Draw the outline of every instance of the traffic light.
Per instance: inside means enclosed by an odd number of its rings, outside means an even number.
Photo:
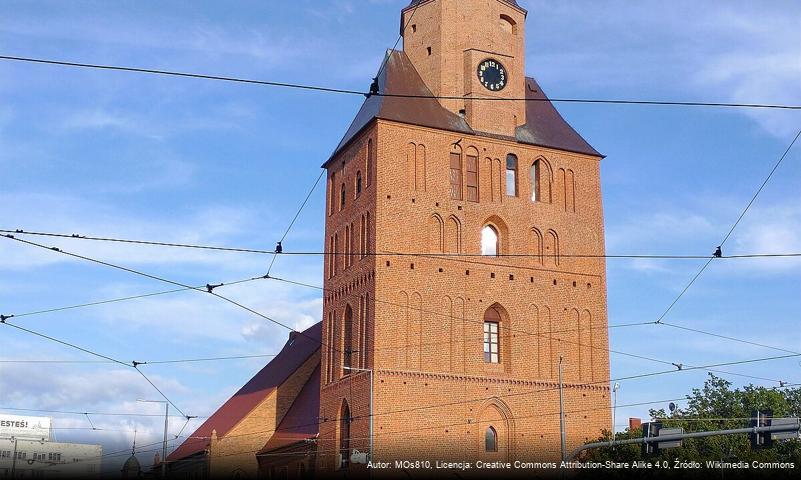
[[[750,436],[751,448],[755,450],[769,448],[773,445],[773,440],[771,432],[752,432],[748,435]],[[750,427],[766,427],[771,426],[773,413],[772,410],[756,410],[752,412],[750,423]]]
[[[657,437],[662,427],[662,422],[648,422],[642,424],[643,438],[648,438]],[[660,452],[659,445],[654,442],[643,442],[641,445],[641,451],[643,456],[651,455],[655,455]]]

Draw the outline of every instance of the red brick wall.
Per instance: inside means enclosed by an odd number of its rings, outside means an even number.
[[[332,470],[340,443],[339,412],[346,401],[353,417],[350,447],[365,452],[369,446],[369,375],[343,375],[344,335],[351,335],[351,365],[375,369],[375,459],[558,459],[559,452],[558,362],[563,357],[568,446],[572,448],[610,428],[609,371],[605,260],[580,255],[603,255],[604,243],[599,158],[481,136],[469,136],[381,120],[372,123],[328,165],[327,252],[325,275],[323,374],[318,468]],[[437,95],[477,95],[473,65],[488,55],[503,57],[511,78],[503,96],[524,97],[524,13],[499,0],[434,0],[422,4],[410,23],[405,11],[404,49],[431,90]],[[467,119],[476,130],[513,135],[514,127],[525,122],[524,102],[446,101],[442,104],[456,113],[465,107]],[[494,305],[500,313],[500,362],[485,363],[483,353],[483,323],[485,311]],[[500,234],[500,252],[508,256],[480,257],[481,228],[491,224]],[[517,156],[517,196],[507,196],[505,168],[508,153]],[[477,201],[468,201],[468,155],[478,158]],[[452,199],[451,160],[457,152],[462,175],[457,199]],[[499,433],[498,452],[484,452],[484,433],[489,424]],[[540,161],[539,201],[531,201],[530,166]],[[361,219],[369,213],[369,255],[363,257]],[[352,263],[342,255],[352,224],[355,235]],[[510,15],[516,26],[514,33],[500,31],[499,14]],[[347,305],[354,311],[350,332],[342,332]],[[364,190],[355,198],[355,178],[361,171]],[[346,184],[346,205],[339,211],[342,181]]]
[[[485,426],[491,424],[498,431],[501,449],[488,457],[552,459],[559,453],[558,358],[563,355],[568,444],[574,447],[610,428],[605,269],[603,259],[570,257],[605,253],[598,158],[523,145],[484,137],[465,137],[446,132],[378,120],[342,156],[350,160],[332,162],[337,178],[352,176],[365,161],[367,137],[376,142],[376,178],[357,201],[346,200],[346,209],[327,217],[327,235],[343,230],[366,209],[372,212],[371,252],[382,254],[356,260],[353,266],[326,280],[325,319],[330,311],[338,314],[337,332],[324,331],[324,340],[335,346],[336,357],[323,360],[336,364],[334,382],[323,386],[321,416],[330,419],[321,429],[318,459],[322,468],[331,468],[338,443],[337,415],[345,398],[354,417],[351,447],[364,451],[368,446],[369,385],[366,374],[341,381],[341,324],[347,303],[357,312],[361,296],[369,294],[368,341],[368,368],[375,368],[375,459],[416,458],[481,458]],[[479,153],[479,203],[450,199],[449,157],[459,139],[462,153]],[[542,256],[480,257],[480,230],[488,221],[499,228],[502,255],[540,253],[531,230],[557,232],[559,259],[543,238]],[[501,306],[500,364],[483,362],[483,314],[491,305]],[[518,196],[507,196],[503,169],[508,152],[518,156]],[[529,167],[536,158],[543,162],[541,190],[546,201],[534,202],[530,199]],[[443,251],[477,256],[448,258]],[[358,321],[354,317],[352,335],[358,336]]]

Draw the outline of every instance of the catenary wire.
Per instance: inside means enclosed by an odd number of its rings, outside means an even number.
[[[553,331],[547,334],[511,328],[507,326],[501,328],[516,333],[548,339],[588,348],[625,356],[673,366],[682,365],[682,367],[689,366],[684,364],[616,350],[600,346],[573,341],[556,336],[553,334],[574,331],[579,329],[571,330]],[[474,323],[483,324],[483,320],[458,317],[454,317],[437,311],[403,305],[373,297],[374,302],[405,308],[425,313]],[[769,378],[727,371],[707,369],[711,372],[767,381],[782,384],[783,380]],[[318,286],[271,276],[270,279],[325,292],[332,290]],[[468,339],[434,342],[429,345],[460,343],[472,343]],[[652,321],[632,324],[623,324],[627,326],[654,324]],[[402,348],[417,347],[417,345],[403,345]],[[483,342],[483,338],[476,338],[474,342]],[[789,352],[800,355],[800,352]],[[388,347],[388,349],[396,349],[396,347]],[[420,348],[426,344],[419,344]],[[605,328],[603,325],[597,328]]]
[[[321,341],[302,332],[298,332],[293,328],[285,324],[227,297],[214,292],[212,286],[208,284],[207,289],[198,288],[176,281],[123,266],[66,251],[62,249],[54,247],[48,247],[44,245],[15,237],[14,235],[6,234],[4,238],[69,256],[115,269],[121,270],[133,274],[181,287],[186,289],[209,294],[249,312],[261,318],[307,338],[317,343],[322,343]]]
[[[7,319],[0,323],[27,333],[83,352],[130,368],[134,368],[162,397],[180,413],[184,416],[187,416],[170,398],[166,396],[160,388],[155,385],[155,383],[136,366],[136,362],[128,363],[74,344],[21,326],[10,323]]]
[[[781,357],[771,357],[762,359],[743,361],[739,361],[731,363],[716,364],[703,367],[693,366],[689,366],[683,369],[680,368],[678,371],[686,371],[701,368],[734,364],[741,364],[756,361],[763,361],[781,358],[794,357],[798,355],[788,355]],[[134,273],[141,274],[143,273],[123,267],[118,266],[97,260],[92,259],[67,252],[63,252],[62,250],[56,250],[56,251],[106,265]],[[633,378],[640,378],[643,376],[649,376],[673,372],[678,370],[670,370],[665,372],[652,372],[648,374],[643,374]],[[22,242],[27,243],[43,248],[52,250],[54,249],[48,247],[23,240],[16,239],[12,236],[8,237]],[[161,280],[165,280],[148,274],[142,274],[148,277]],[[182,286],[186,286],[178,283],[167,280],[167,282]]]
[[[434,429],[466,425],[475,425],[471,420],[452,424],[423,427],[417,427],[413,429],[397,431],[389,431],[375,432],[373,436],[390,435],[395,435],[403,433],[413,433],[421,430]],[[639,402],[627,404],[617,405],[617,408],[623,408],[675,401],[687,401],[687,396],[651,401]],[[265,434],[275,432],[275,430],[268,430],[242,434],[228,435],[227,438]],[[565,414],[577,413],[610,408],[607,406],[600,406],[576,410],[566,411]],[[318,426],[324,423],[340,421],[337,419],[325,419],[325,420],[302,425],[292,425],[295,427],[314,426]],[[529,418],[538,417],[548,415],[559,415],[560,411],[550,413],[541,413],[524,416],[515,416],[514,419]],[[188,442],[202,440],[208,440],[208,437],[202,436],[190,436],[185,440]],[[351,421],[371,417],[368,415],[350,417]],[[775,390],[792,387],[789,384],[781,387],[772,387],[771,390]],[[251,453],[251,451],[239,451],[230,454],[234,455],[246,453]],[[350,437],[351,440],[360,439],[357,437]],[[369,439],[369,437],[364,437],[363,440]],[[558,436],[558,431],[553,434]]]
[[[641,259],[663,259],[667,260],[676,259],[709,259],[713,258],[728,259],[737,259],[783,257],[801,257],[801,252],[781,252],[777,253],[755,253],[728,255],[717,257],[710,255],[676,254],[548,254],[522,253],[499,253],[491,258],[550,258],[554,257],[567,258]],[[92,236],[49,232],[29,231],[18,229],[0,229],[0,233],[5,234],[39,236],[83,240],[134,244],[154,246],[210,250],[256,254],[278,255],[274,250],[219,246],[120,238]],[[487,258],[487,256],[479,253],[440,253],[418,252],[356,252],[352,253],[342,252],[308,251],[284,251],[279,255],[293,256],[362,256],[371,257],[394,256],[404,256],[440,258],[460,257],[471,258]],[[292,225],[292,223],[280,240],[285,239]]]
[[[141,275],[150,278],[173,284],[188,289],[200,290],[200,289],[142,272],[87,257],[64,251],[60,249],[52,248],[39,244],[25,240],[15,238],[14,236],[9,234],[7,238],[42,248],[54,251],[111,267],[120,269],[124,271]],[[229,302],[258,316],[264,318],[280,325],[294,332],[294,330],[240,303],[222,296],[212,291],[209,293]],[[661,363],[674,365],[674,363],[634,354],[625,353],[591,345],[584,345],[593,348],[599,348],[610,352]],[[282,279],[279,279],[282,281],[319,289],[323,288],[297,282],[293,282]],[[148,382],[152,384],[149,378],[146,376],[137,368],[137,370]],[[746,376],[743,374],[729,372],[718,372],[735,375]],[[89,351],[71,344],[70,346],[89,352]],[[564,341],[567,343],[575,343],[568,340],[559,339],[559,341]],[[127,363],[116,360],[116,362],[128,366]],[[163,393],[154,384],[153,386],[163,395]],[[106,360],[115,360],[104,356]],[[139,362],[135,362],[134,367],[138,366]],[[314,339],[322,345],[322,341]],[[769,381],[782,382],[778,380],[771,380]],[[36,332],[28,331],[32,333],[37,334]],[[524,332],[530,335],[531,332]],[[762,376],[760,379],[765,380]],[[752,376],[750,378],[757,378]],[[179,410],[177,406],[175,408]]]
[[[286,238],[306,205],[311,196],[316,189],[320,181],[326,172],[323,168],[318,176],[294,216],[278,243],[280,245],[284,242]],[[279,254],[277,250],[276,250],[273,255],[267,270],[267,275],[271,274],[272,268]]]
[[[775,163],[772,169],[751,198],[737,219],[728,231],[720,243],[720,249],[724,246],[734,230],[756,200],[757,198],[789,153],[801,134],[800,129],[783,153]],[[707,260],[689,282],[673,300],[655,322],[660,325],[663,320],[689,289],[713,261],[715,256]]]
[[[464,100],[462,96],[445,96],[379,93],[375,94],[356,90],[299,84],[295,83],[248,79],[235,77],[203,74],[157,69],[98,64],[8,55],[0,55],[1,60],[103,70],[128,72],[229,82],[277,87],[342,94],[357,95],[366,97],[371,95],[398,98],[417,98],[447,100]],[[529,98],[477,97],[472,100],[495,101],[542,101],[556,103],[597,104],[626,105],[656,106],[711,107],[770,109],[801,110],[801,105],[794,105],[759,103],[738,103],[716,102],[644,100],[571,98]]]
[[[169,283],[186,288],[193,288],[187,285],[176,282],[125,267],[94,259],[55,248],[47,247],[46,246],[25,240],[19,239],[10,234],[5,236],[7,238],[31,245],[65,254],[71,256],[103,265],[122,270]],[[209,293],[229,302],[258,316],[264,318],[282,326],[294,332],[294,330],[244,305],[214,292],[210,291]],[[137,371],[163,395],[163,394],[150,380],[146,375],[137,368]],[[664,362],[660,360],[651,359],[643,356],[636,356],[642,358],[663,363],[669,363],[673,364],[673,362]],[[323,345],[323,341],[311,338]],[[744,374],[734,374],[742,376]],[[180,411],[177,406],[174,407]],[[297,333],[303,334],[301,331]],[[136,362],[134,366],[136,369]]]
[[[248,249],[159,242],[98,237],[90,237],[74,234],[62,234],[42,232],[27,232],[20,230],[0,230],[2,233],[11,232],[32,235],[49,236],[66,238],[144,244],[174,247],[197,248],[271,254],[275,256],[275,252]],[[560,257],[601,258],[708,258],[704,268],[716,257],[677,255],[573,255],[565,254]],[[202,289],[202,287],[187,288],[178,289],[100,302],[58,308],[36,312],[12,315],[18,317],[59,310],[134,299],[193,289]],[[390,252],[368,253],[352,254],[366,256],[420,256],[430,258],[441,258],[447,260],[453,260],[449,257],[483,257],[482,255],[466,254],[431,254]],[[725,256],[716,258],[748,258],[771,257],[793,257],[801,255],[797,253],[785,253],[783,254],[749,254]],[[794,352],[789,350],[731,337],[721,337],[734,341],[759,346],[776,350]],[[470,263],[496,267],[520,268],[534,270],[541,270],[528,267],[474,261]],[[683,291],[674,301],[670,308],[676,303],[702,273],[702,268],[693,278]],[[291,252],[285,254],[312,255],[325,255],[329,252]],[[530,254],[502,254],[498,257],[508,256],[513,257],[535,257],[540,255]],[[265,277],[254,277],[249,279],[229,283],[228,285],[260,279]],[[715,333],[694,329],[698,333],[715,336]],[[658,321],[645,323],[657,323],[664,324],[663,318],[669,310]],[[669,325],[679,329],[678,325]]]
[[[575,387],[605,384],[614,381],[619,381],[637,379],[669,374],[678,372],[712,368],[716,367],[768,361],[790,358],[798,358],[801,354],[790,354],[781,356],[767,357],[752,359],[718,363],[700,366],[687,366],[683,368],[662,371],[650,372],[611,379],[591,382],[587,382],[573,385],[568,385],[568,388]],[[420,410],[470,403],[486,400],[489,397],[479,397],[481,398],[432,405],[420,406],[410,408],[372,414],[372,416],[397,414]],[[551,391],[559,387],[553,387],[549,388],[524,392],[517,392],[508,394],[492,395],[495,397],[514,397],[547,391]],[[148,382],[155,386],[148,378]],[[359,417],[352,417],[355,419]],[[181,411],[176,407],[179,412]]]

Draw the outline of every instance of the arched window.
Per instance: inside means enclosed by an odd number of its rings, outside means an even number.
[[[357,171],[356,176],[355,194],[357,198],[359,196],[362,190],[362,176],[361,171]]]
[[[541,166],[539,158],[538,160],[535,160],[530,169],[530,177],[531,199],[534,203],[535,202],[539,201],[541,197],[540,188],[540,184]]]
[[[516,22],[509,16],[501,13],[500,18],[500,22],[501,29],[508,33],[515,35],[517,34],[517,27]]]
[[[349,462],[350,452],[350,429],[351,417],[349,407],[346,401],[343,401],[340,413],[340,436],[339,447],[342,458],[341,468],[347,468]]]
[[[450,152],[450,198],[456,200],[462,200],[462,164],[461,166],[462,158],[461,152]]]
[[[481,232],[481,254],[485,256],[497,256],[499,252],[499,238],[497,230],[492,225],[486,225]]]
[[[488,426],[485,432],[485,451],[490,452],[497,452],[498,450],[497,432],[492,426]]]
[[[501,316],[496,308],[491,307],[484,313],[484,327],[483,331],[484,335],[484,359],[485,363],[499,363],[500,358],[499,345],[499,328],[501,320]]]
[[[340,196],[340,202],[339,209],[341,210],[345,207],[346,199],[346,187],[345,183],[341,183]]]
[[[479,179],[478,156],[478,151],[472,147],[467,150],[466,161],[466,187],[467,201],[475,202],[479,202]]]
[[[342,363],[343,367],[342,376],[350,375],[353,372],[349,369],[352,365],[352,358],[353,354],[352,349],[352,335],[353,313],[352,307],[348,304],[345,310],[342,335],[343,341],[343,359]]]
[[[336,275],[338,268],[338,261],[340,245],[339,238],[338,234],[335,234],[334,237],[333,261],[333,266],[332,275]]]
[[[366,181],[366,185],[368,188],[371,184],[372,172],[374,161],[374,152],[373,141],[372,139],[368,139],[367,149],[366,168],[365,170],[367,178]]]
[[[332,215],[336,210],[336,172],[330,172],[329,196],[329,215]]]
[[[517,157],[512,154],[508,154],[506,160],[506,195],[514,197],[517,196]]]

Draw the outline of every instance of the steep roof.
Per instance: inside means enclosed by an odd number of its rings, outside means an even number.
[[[444,108],[432,94],[404,52],[391,50],[387,54],[386,64],[378,78],[379,90],[383,95],[373,95],[366,99],[340,142],[323,166],[324,167],[353,140],[366,127],[376,118],[472,135],[487,136],[528,144],[602,157],[598,152],[565,121],[533,78],[526,77],[526,124],[517,127],[514,138],[474,131],[462,117]],[[410,95],[413,97],[396,96],[392,95]]]
[[[258,453],[265,453],[297,442],[316,437],[319,433],[320,389],[320,365],[318,364],[315,370],[303,387],[284,417],[273,435]]]
[[[534,78],[526,77],[526,123],[516,128],[515,137],[518,142],[601,157],[603,156],[595,149],[577,132],[567,123],[542,90]]]
[[[463,118],[442,107],[422,79],[404,52],[388,49],[385,66],[378,78],[379,91],[384,95],[374,95],[366,99],[343,137],[326,163],[342,150],[373,120],[377,118],[445,130],[461,132],[468,134],[474,133]],[[393,95],[410,95],[414,97],[398,97]]]
[[[185,441],[173,452],[168,457],[168,461],[175,461],[200,452],[208,447],[212,431],[216,430],[218,437],[223,437],[258,405],[283,383],[311,356],[319,349],[322,336],[322,323],[321,321],[303,332],[292,334],[278,355],[262,369],[211,416]],[[317,385],[319,389],[319,371]]]

